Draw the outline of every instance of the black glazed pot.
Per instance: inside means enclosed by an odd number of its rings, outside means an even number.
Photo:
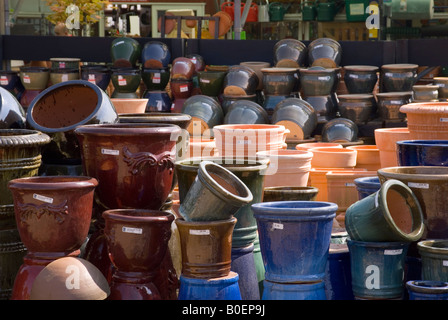
[[[358,126],[352,121],[348,119],[344,118],[336,118],[329,121],[323,126],[322,131],[322,142],[353,142],[357,141],[358,137]]]
[[[267,113],[265,109],[257,103],[253,101],[244,100],[240,100],[233,103],[230,107],[223,120],[223,124],[269,124],[269,118]]]
[[[25,111],[21,105],[17,100],[13,94],[4,88],[0,86],[0,129],[13,129],[15,128],[20,129],[24,129],[26,126],[26,116]]]
[[[380,79],[381,87],[380,86],[381,92],[395,92],[412,91],[412,86],[416,83],[417,79],[417,75],[418,65],[414,64],[388,64],[381,67]]]
[[[321,66],[327,68],[335,68],[339,66],[341,61],[342,53],[342,49],[341,45],[337,41],[330,38],[319,38],[312,41],[308,46],[308,62],[310,67],[315,66]]]
[[[351,65],[344,67],[344,82],[350,94],[368,94],[372,93],[377,82],[378,78],[378,74],[379,68],[375,66],[361,65]]]
[[[258,76],[255,71],[248,67],[241,65],[237,65],[230,67],[227,73],[224,78],[224,82],[223,84],[224,90],[224,94],[229,95],[250,95],[255,94],[259,83]]]
[[[338,95],[338,109],[342,118],[346,118],[351,120],[357,124],[364,124],[373,118],[376,113],[376,101],[373,94],[349,94],[345,95]]]
[[[274,61],[274,66],[278,67],[293,68],[297,68],[305,66],[307,55],[307,49],[304,43],[298,40],[294,39],[282,39],[275,44],[273,49]]]
[[[283,68],[275,67],[273,68],[266,68],[260,69],[263,75],[262,79],[263,85],[263,90],[265,95],[290,95],[297,87],[296,81],[297,83],[298,79],[296,76],[297,68]]]
[[[376,94],[377,99],[378,113],[382,120],[399,120],[404,121],[406,118],[406,114],[399,111],[401,106],[412,102],[413,91],[407,91],[405,92],[385,92]]]
[[[258,95],[255,94],[251,95],[244,96],[236,95],[221,95],[221,105],[224,115],[227,113],[230,107],[234,102],[242,100],[257,102],[257,96]]]

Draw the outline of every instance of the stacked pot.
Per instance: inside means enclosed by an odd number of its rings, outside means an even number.
[[[50,71],[47,67],[22,66],[20,69],[20,79],[22,84],[25,89],[21,96],[20,101],[23,108],[27,109],[31,103],[33,99],[43,91],[47,86],[49,82],[50,76]]]
[[[0,73],[0,87],[1,87],[7,90],[11,93],[16,97],[19,102],[25,89],[20,79],[19,72],[10,70],[1,70]]]
[[[193,77],[196,72],[194,63],[189,58],[183,57],[177,57],[173,62],[171,72],[170,88],[174,101],[174,107],[173,111],[181,112],[183,108],[185,101],[193,95],[194,86]]]
[[[66,81],[72,80],[76,80],[80,79],[80,58],[50,58],[51,65],[50,72],[50,81],[52,85]]]

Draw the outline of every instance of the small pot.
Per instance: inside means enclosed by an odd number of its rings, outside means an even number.
[[[171,61],[171,53],[169,47],[164,43],[160,41],[148,41],[144,46],[141,51],[141,62],[144,68],[155,69],[160,69],[168,67],[168,66]]]
[[[376,102],[373,94],[348,94],[346,95],[338,95],[338,101],[339,99],[338,107],[341,117],[346,118],[352,121],[357,124],[364,124],[373,118],[377,110],[376,106]]]
[[[296,187],[292,186],[290,187],[284,186],[280,186],[278,187],[265,187],[263,195],[263,202],[282,201],[312,201],[316,200],[316,197],[319,191],[317,187],[307,186]]]
[[[331,120],[335,118],[338,108],[337,102],[336,102],[331,95],[326,95],[324,96],[304,96],[303,99],[311,105],[315,109],[317,116],[318,120],[318,124],[324,124]]]
[[[88,81],[97,85],[104,91],[108,88],[110,82],[111,76],[111,72],[109,68],[105,66],[97,65],[99,66],[93,66],[88,65],[84,66],[81,66],[81,79],[84,80]]]
[[[139,69],[133,68],[113,68],[111,76],[112,83],[116,92],[123,93],[135,93],[139,87],[141,82],[141,74]]]
[[[274,66],[281,68],[297,68],[305,66],[305,61],[307,57],[307,49],[304,43],[298,40],[294,39],[284,39],[277,41],[273,48],[274,62]]]
[[[438,98],[448,98],[448,77],[434,77],[433,80],[433,84],[438,86]]]
[[[228,111],[225,115],[223,120],[223,124],[266,124],[270,123],[268,115],[265,109],[255,102],[251,101],[240,100],[233,103],[230,107]]]
[[[135,67],[137,61],[140,56],[141,52],[141,47],[138,41],[132,38],[128,37],[120,37],[113,40],[111,45],[110,52],[112,62],[115,67],[129,67],[127,68]]]
[[[342,51],[341,45],[336,41],[330,38],[319,38],[312,41],[308,46],[308,62],[310,66],[321,66],[327,68],[334,68],[338,67],[341,61]]]
[[[53,71],[61,69],[75,69],[79,70],[79,65],[82,59],[78,58],[50,58],[51,66],[51,71]]]
[[[271,64],[269,62],[257,61],[244,61],[246,62],[242,62],[239,64],[250,68],[257,74],[258,80],[258,85],[257,90],[263,90],[263,75],[261,70],[264,68],[270,68]]]
[[[170,80],[171,75],[169,67],[158,69],[153,69],[143,68],[141,75],[143,81],[145,85],[147,90],[152,91],[165,90]]]
[[[201,94],[209,96],[216,97],[222,92],[224,80],[226,72],[222,71],[198,71],[198,75],[199,87],[201,90]]]
[[[380,117],[384,120],[400,120],[402,121],[406,119],[406,114],[400,111],[400,107],[404,105],[408,104],[412,102],[412,91],[408,91],[404,92],[385,92],[376,94],[377,99],[378,111]]]
[[[380,92],[395,92],[412,91],[412,86],[416,83],[417,79],[417,75],[418,65],[414,64],[389,64],[381,66],[380,81],[381,85]]]
[[[224,94],[229,95],[250,95],[255,94],[259,83],[257,74],[253,70],[248,67],[240,65],[235,65],[230,67],[224,79],[224,84],[223,82],[224,90]]]
[[[50,77],[50,69],[43,67],[25,66],[21,66],[20,69],[20,78],[22,83],[26,90],[42,90],[46,88]]]
[[[352,142],[357,141],[358,137],[358,127],[352,120],[344,118],[336,118],[329,121],[323,126],[322,131],[322,142],[330,142],[341,143]]]
[[[318,66],[305,69],[303,68],[299,69],[299,75],[301,91],[304,97],[313,96],[324,96],[329,95],[335,91],[335,86],[338,81],[338,75],[339,69],[335,68],[325,68]]]
[[[76,80],[80,79],[79,70],[79,68],[63,68],[59,69],[51,69],[50,74],[50,80],[52,84],[52,85],[66,81],[72,80]]]
[[[171,112],[172,101],[169,95],[166,91],[162,90],[158,90],[154,91],[146,91],[143,95],[142,99],[147,99],[146,107],[144,112],[146,113],[155,112],[167,112],[167,113]]]
[[[191,80],[185,80],[180,79],[176,80],[172,80],[169,82],[170,88],[172,95],[175,99],[175,100],[180,99],[186,99],[192,96],[193,86],[193,81]]]
[[[412,100],[421,102],[426,101],[434,101],[438,99],[438,92],[439,86],[437,85],[416,85],[412,86],[413,96]]]
[[[268,68],[260,69],[263,75],[262,80],[263,90],[265,95],[290,95],[293,91],[296,86],[297,79],[295,76],[297,69],[295,68],[283,68],[275,67],[273,68]]]
[[[196,71],[194,63],[189,58],[183,57],[178,57],[173,60],[171,70],[171,78],[174,79],[179,79],[188,80],[192,79],[192,78]]]
[[[125,113],[144,113],[146,108],[146,105],[148,101],[148,99],[124,99],[112,98],[111,101],[115,108],[115,109],[119,115]]]
[[[355,167],[356,165],[357,151],[344,148],[327,148],[313,148],[309,150],[313,153],[311,164],[313,168],[346,168]]]
[[[352,94],[372,94],[375,86],[378,80],[378,74],[379,68],[375,66],[361,65],[352,65],[348,66],[344,66],[344,82],[349,93]]]

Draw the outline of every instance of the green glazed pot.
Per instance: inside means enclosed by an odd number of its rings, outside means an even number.
[[[448,272],[447,268],[443,263],[448,260],[448,241],[444,239],[434,239],[432,240],[426,240],[418,242],[417,245],[418,251],[421,257],[422,269],[422,280],[444,281],[444,282],[448,281]]]
[[[123,93],[135,93],[140,85],[141,81],[141,74],[139,69],[129,68],[116,68],[112,70],[111,79],[116,92]]]
[[[224,80],[225,76],[227,72],[223,71],[200,71],[196,73],[198,74],[199,88],[201,89],[201,93],[208,96],[218,96],[222,92]]]
[[[143,81],[146,86],[147,90],[156,91],[161,90],[165,90],[169,82],[170,78],[170,71],[169,67],[158,69],[151,69],[143,68],[141,75]]]
[[[134,39],[126,37],[121,37],[113,40],[111,46],[110,52],[112,61],[114,66],[119,67],[134,67],[137,61],[141,54],[141,47],[138,41]]]

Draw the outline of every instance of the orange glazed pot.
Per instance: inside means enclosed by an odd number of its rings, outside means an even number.
[[[340,168],[355,167],[357,158],[357,151],[355,150],[344,148],[324,147],[322,148],[313,148],[309,150],[313,153],[313,156],[311,164],[313,168],[322,168],[327,167]]]
[[[375,129],[374,133],[376,146],[377,146],[379,150],[380,160],[380,164],[382,168],[387,167],[391,167],[398,166],[398,161],[396,151],[396,142],[404,140],[410,140],[410,133],[408,129],[409,128],[399,127],[397,128],[387,128]]]
[[[448,102],[423,102],[421,103],[411,103],[400,107],[400,112],[406,113],[407,119],[407,125],[409,132],[409,138],[412,140],[422,139],[435,140],[444,140],[448,139]]]
[[[375,171],[381,168],[379,148],[375,145],[359,145],[355,146],[348,146],[347,149],[357,150],[357,159],[356,168],[364,168],[368,170]]]

